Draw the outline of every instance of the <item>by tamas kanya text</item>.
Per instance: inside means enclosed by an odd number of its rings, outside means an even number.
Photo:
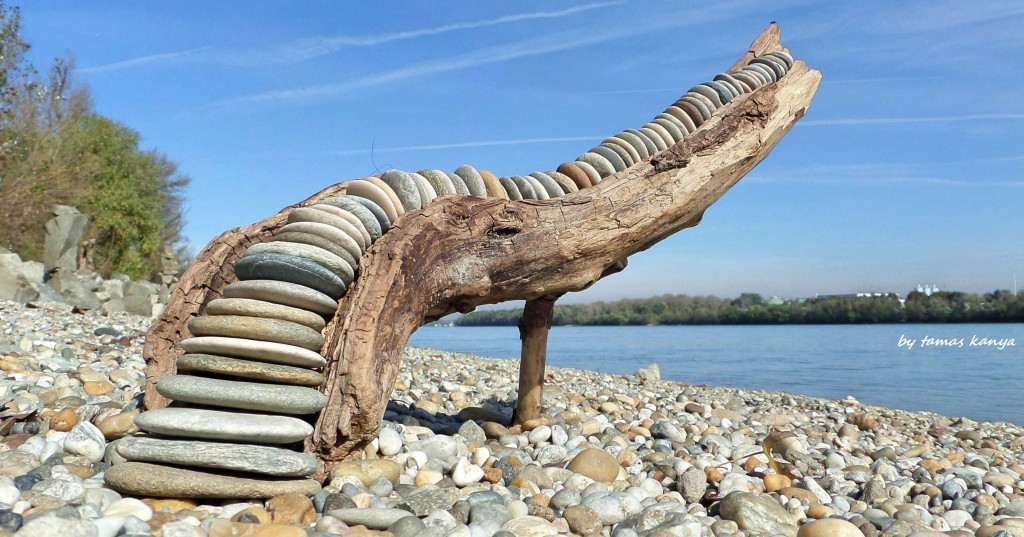
[[[910,350],[916,347],[923,348],[933,347],[938,348],[971,348],[988,347],[1003,350],[1008,347],[1015,347],[1015,338],[990,338],[973,335],[969,338],[943,338],[924,336],[920,340],[906,337],[905,335],[901,335],[898,343],[898,347]]]

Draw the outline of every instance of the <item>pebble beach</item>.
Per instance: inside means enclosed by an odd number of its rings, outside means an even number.
[[[0,536],[131,536],[200,537],[369,535],[498,536],[580,535],[721,537],[930,536],[1024,537],[1024,430],[1010,423],[980,423],[960,418],[866,406],[853,399],[829,400],[786,394],[690,385],[660,380],[656,365],[626,376],[548,367],[541,418],[510,428],[516,398],[518,362],[409,347],[378,437],[359,460],[338,464],[316,494],[284,494],[264,500],[201,500],[124,496],[105,484],[105,471],[122,460],[116,442],[134,432],[144,384],[143,343],[150,318],[123,313],[73,313],[65,306],[0,302]]]

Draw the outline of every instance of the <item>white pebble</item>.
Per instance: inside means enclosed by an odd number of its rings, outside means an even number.
[[[115,537],[124,526],[126,517],[122,516],[107,516],[93,520],[93,522],[97,528],[97,537]]]
[[[395,429],[386,428],[381,430],[378,440],[378,448],[380,453],[385,456],[392,456],[399,453],[403,444],[401,436]]]
[[[64,451],[71,454],[80,455],[92,463],[101,462],[105,451],[106,443],[103,433],[94,425],[88,422],[84,422],[76,425],[71,431],[64,441]]]
[[[490,457],[491,454],[489,448],[485,447],[479,447],[473,451],[472,456],[471,462],[475,465],[482,467]]]
[[[528,515],[528,507],[523,501],[519,500],[513,500],[506,503],[506,508],[510,514],[512,519],[523,517]]]
[[[149,521],[152,517],[153,513],[152,509],[140,500],[133,498],[123,498],[113,502],[103,512],[103,516],[133,516],[144,521]]]
[[[20,496],[20,491],[11,483],[0,484],[0,503],[7,507],[13,506],[18,500]],[[8,478],[5,478],[5,481],[12,481]]]
[[[452,471],[452,479],[457,486],[464,487],[480,481],[484,475],[483,469],[478,466],[472,464],[464,457],[458,460]]]
[[[536,445],[542,442],[546,442],[552,435],[552,431],[550,427],[545,425],[542,425],[537,427],[529,433],[528,438],[531,443]]]

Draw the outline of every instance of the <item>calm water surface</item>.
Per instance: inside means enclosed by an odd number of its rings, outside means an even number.
[[[913,410],[924,410],[987,421],[1008,421],[1024,425],[1024,324],[933,324],[921,325],[670,326],[614,327],[554,327],[549,334],[548,365],[630,375],[653,361],[659,363],[663,379],[718,386],[785,392],[835,399],[852,395],[865,404]],[[409,345],[502,358],[518,358],[520,351],[517,327],[423,327],[412,336]],[[962,341],[962,347],[921,343],[926,338]],[[1003,343],[1003,348],[985,345],[981,338]],[[911,349],[905,342],[917,340]]]

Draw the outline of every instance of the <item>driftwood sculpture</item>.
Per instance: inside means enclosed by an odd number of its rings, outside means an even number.
[[[504,178],[463,165],[453,175],[425,169],[417,174],[398,172],[337,184],[259,223],[226,232],[211,242],[183,275],[164,312],[148,333],[146,410],[136,421],[144,431],[180,437],[187,440],[133,439],[118,451],[132,461],[108,469],[107,481],[126,492],[150,495],[256,497],[291,491],[315,492],[320,485],[304,476],[323,477],[324,467],[355,455],[377,435],[408,338],[420,325],[448,314],[508,300],[525,300],[518,420],[530,419],[539,412],[547,332],[555,299],[625,268],[626,259],[680,230],[698,224],[705,210],[765,157],[808,108],[821,76],[789,55],[773,23],[726,73],[695,87],[643,128],[626,130],[556,171]],[[145,461],[255,473],[246,478],[234,473],[223,490],[193,490],[190,470],[153,465]],[[235,455],[289,460],[275,475],[300,479],[276,479],[257,469],[229,465],[219,449],[255,449]],[[252,437],[225,435],[203,429],[216,416],[225,416]],[[154,441],[163,452],[181,449],[181,461],[149,457]],[[169,397],[186,412],[186,419],[175,422]],[[281,448],[218,444],[222,441],[277,445]],[[152,485],[139,483],[138,475],[147,475]]]

